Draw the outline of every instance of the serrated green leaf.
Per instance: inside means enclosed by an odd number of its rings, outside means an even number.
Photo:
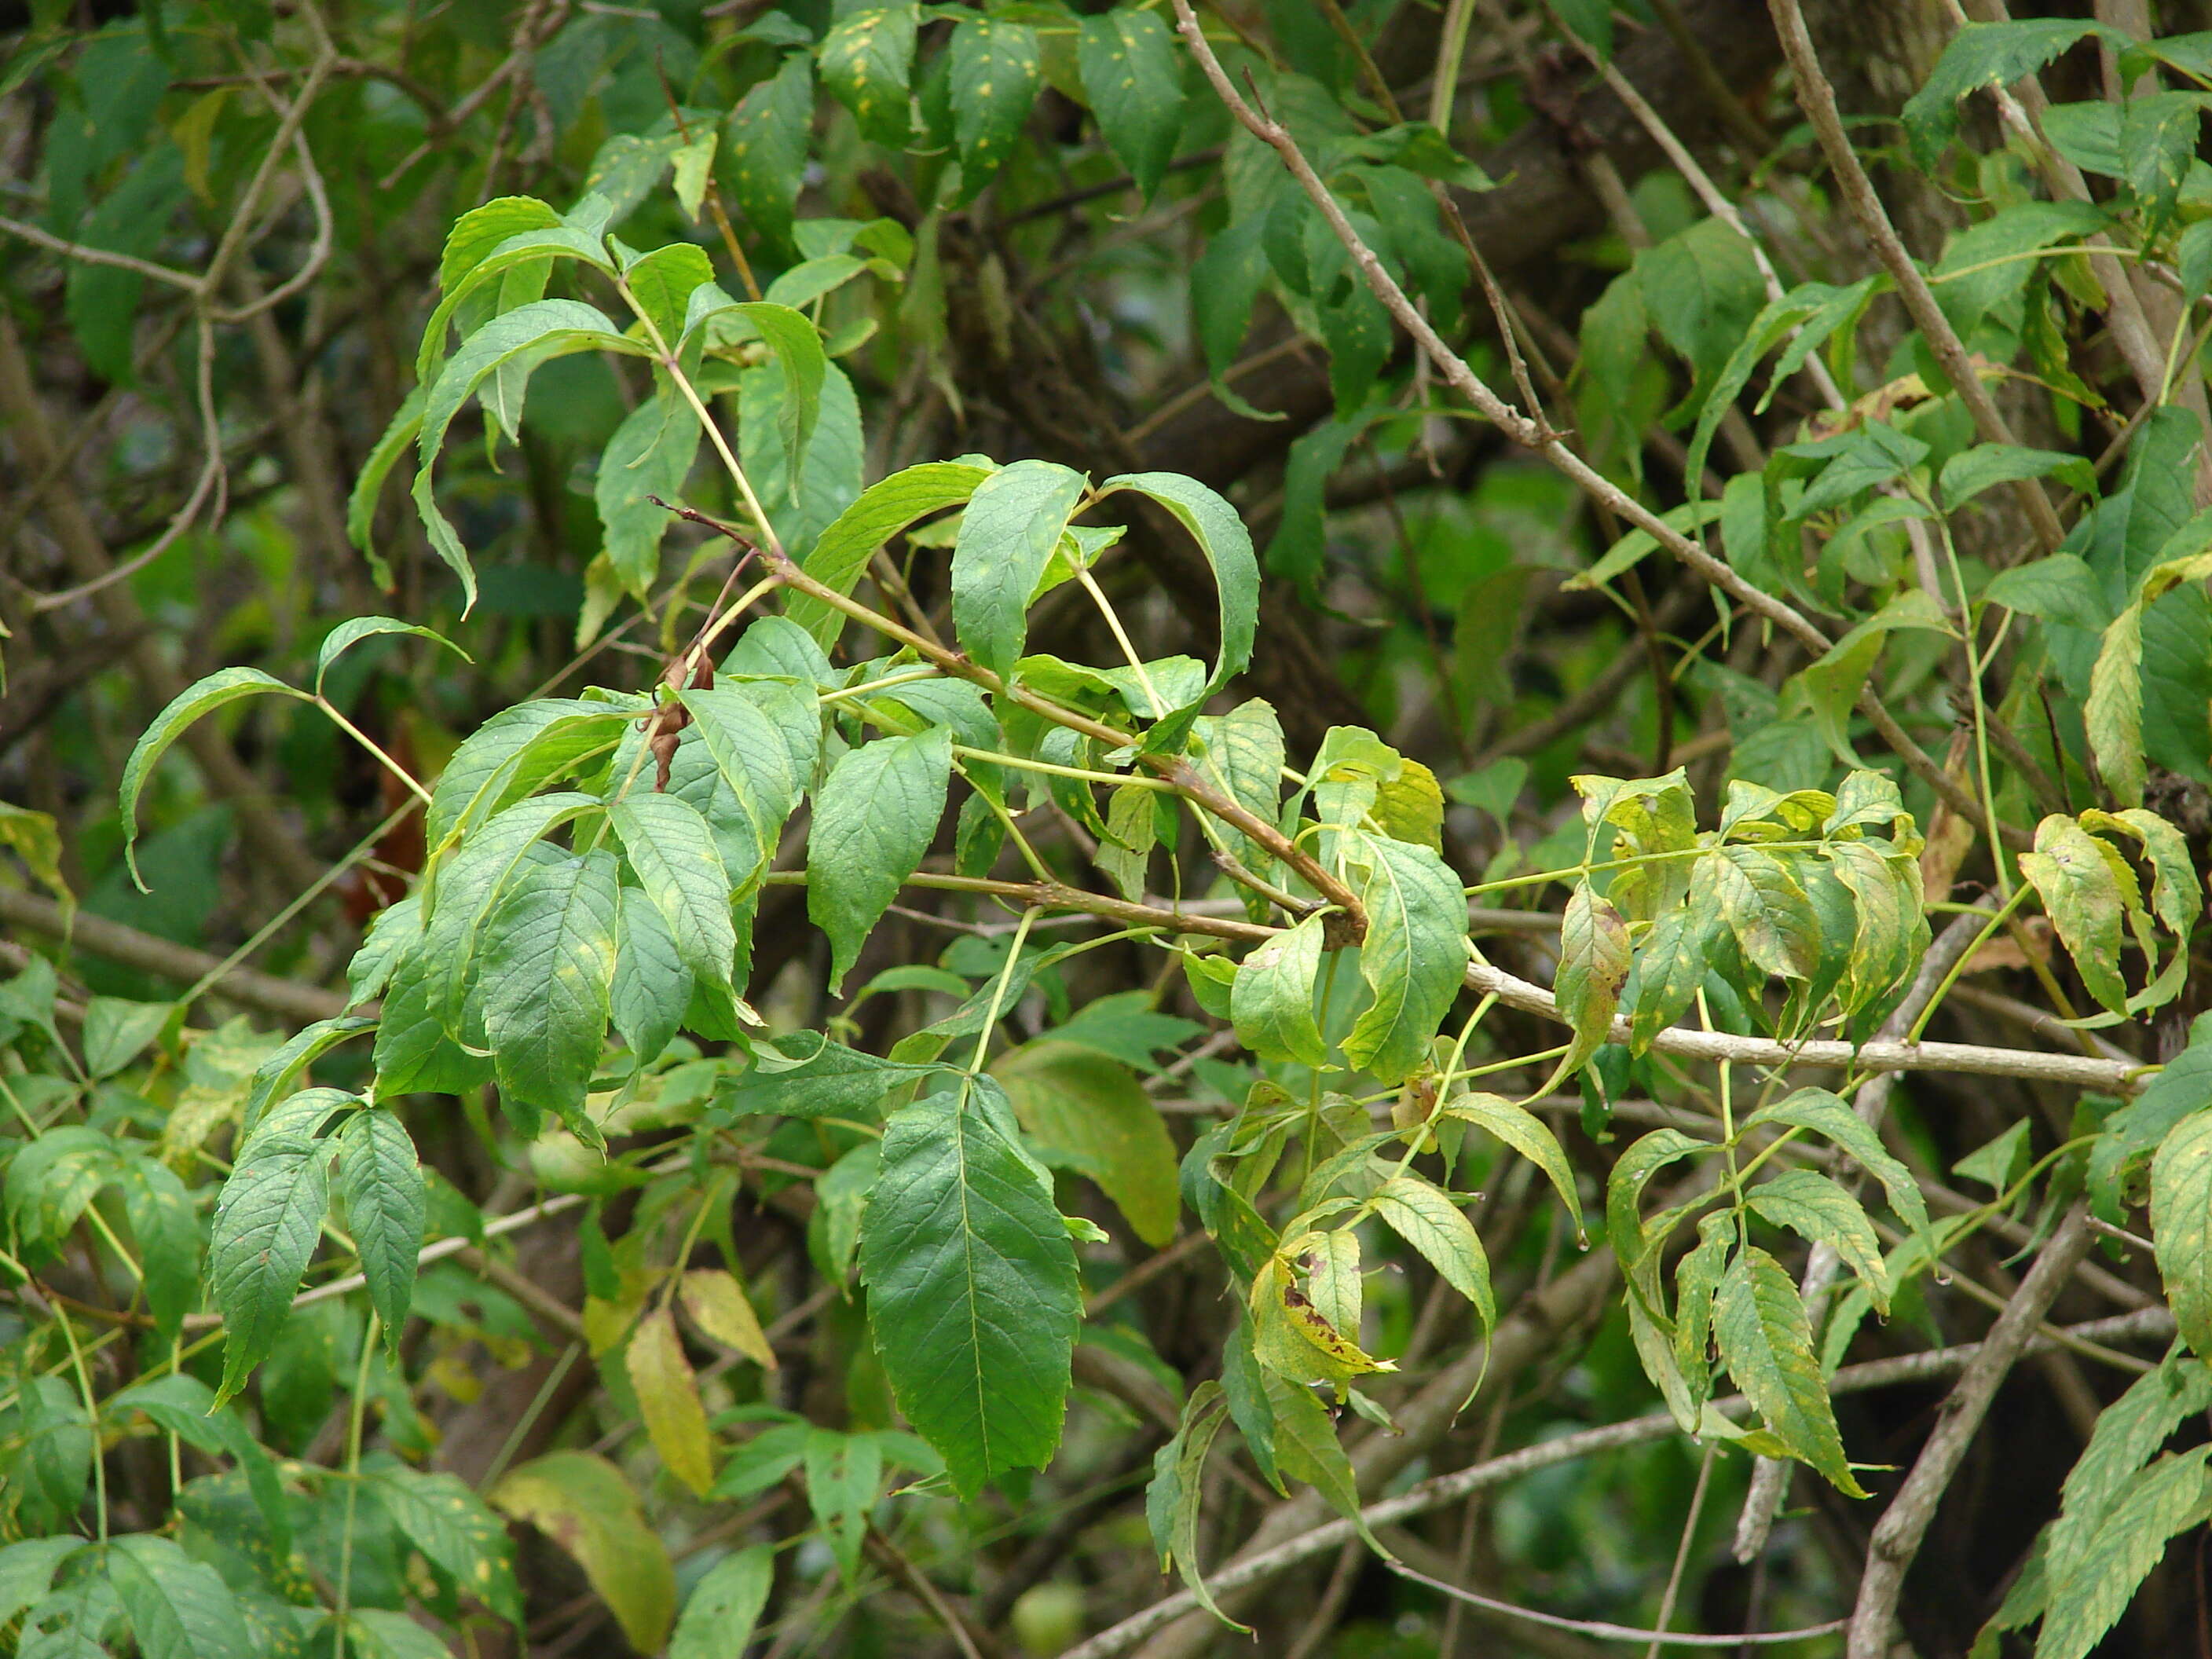
[[[519,1101],[556,1112],[574,1130],[581,1121],[584,1096],[599,1056],[610,1014],[619,903],[616,860],[602,849],[581,857],[562,855],[521,869],[484,925],[481,978],[485,1034],[501,1090]]]
[[[1446,1116],[1477,1124],[1540,1169],[1566,1206],[1578,1237],[1584,1233],[1584,1222],[1573,1171],[1555,1135],[1541,1120],[1519,1105],[1492,1094],[1470,1091],[1453,1096],[1443,1109]]]
[[[1638,990],[1632,1016],[1631,1051],[1638,1055],[1646,1052],[1660,1031],[1674,1024],[1692,1004],[1705,979],[1707,947],[1715,931],[1722,925],[1720,917],[1710,910],[1679,903],[1660,915],[1636,955]]]
[[[826,88],[852,112],[864,136],[874,143],[902,147],[909,137],[909,84],[915,46],[918,12],[913,4],[869,7],[847,14],[824,36],[817,52],[821,77]]]
[[[1375,1214],[1428,1261],[1443,1279],[1473,1304],[1486,1332],[1494,1327],[1497,1316],[1487,1260],[1480,1238],[1462,1209],[1444,1193],[1419,1176],[1401,1175],[1390,1178],[1368,1201]]]
[[[514,1572],[512,1544],[505,1524],[467,1484],[453,1474],[388,1466],[362,1474],[362,1487],[416,1549],[473,1599],[510,1623],[522,1617],[522,1599]],[[556,1455],[580,1458],[581,1454]]]
[[[414,1145],[396,1112],[378,1106],[351,1115],[337,1135],[338,1193],[374,1306],[385,1328],[387,1340],[396,1346],[404,1326],[423,1237],[427,1200],[425,1184]]]
[[[808,851],[808,905],[810,918],[830,936],[833,951],[829,987],[835,994],[870,932],[928,848],[945,810],[951,769],[951,735],[945,728],[937,727],[910,738],[882,738],[848,752],[836,763],[817,795]]]
[[[2051,1578],[2060,1584],[2074,1577],[2114,1509],[2124,1501],[2142,1476],[2142,1470],[2185,1420],[2212,1406],[2212,1370],[2191,1361],[2179,1346],[2162,1364],[2138,1378],[2122,1396],[2100,1413],[2088,1443],[2063,1483],[2062,1514],[2048,1532],[2044,1559]]]
[[[1360,973],[1371,998],[1342,1043],[1346,1060],[1387,1084],[1399,1082],[1425,1059],[1432,1036],[1459,991],[1467,963],[1467,908],[1459,879],[1436,853],[1425,848],[1358,832],[1346,832],[1347,857],[1365,871],[1358,895],[1369,924],[1360,953]]]
[[[1925,83],[1904,106],[1905,125],[1917,158],[1924,169],[1932,169],[1942,149],[1958,131],[1957,101],[1969,93],[1984,87],[2007,85],[2038,71],[2066,49],[2095,33],[2120,51],[2131,43],[2122,32],[2074,19],[2038,19],[1990,23],[1969,22],[1958,28]]]
[[[114,1538],[106,1545],[106,1573],[123,1608],[143,1659],[244,1659],[251,1651],[237,1604],[229,1587],[213,1568],[186,1555],[173,1539],[139,1532]]]
[[[262,1137],[225,1181],[214,1216],[209,1274],[225,1322],[224,1370],[218,1402],[234,1396],[275,1343],[318,1240],[327,1203],[329,1145],[289,1133]]]
[[[93,1547],[83,1537],[72,1535],[20,1540],[0,1548],[0,1626],[12,1622],[18,1614],[45,1598],[61,1565],[80,1552]]]
[[[1883,1146],[1879,1134],[1843,1098],[1826,1090],[1807,1087],[1758,1111],[1744,1121],[1745,1129],[1765,1124],[1793,1125],[1823,1135],[1860,1164],[1881,1184],[1892,1208],[1917,1233],[1927,1237],[1929,1224],[1924,1201],[1910,1171]]]
[[[2075,554],[2059,553],[1997,573],[1984,591],[1987,600],[2029,615],[2101,632],[2112,620],[2095,575]]]
[[[2056,476],[2066,487],[2086,494],[2094,489],[2094,471],[2084,458],[2066,453],[2036,449],[2009,444],[1984,443],[1959,453],[1943,465],[1938,484],[1937,497],[1945,512],[1954,511],[1979,494],[2000,483]]]
[[[698,1582],[685,1601],[669,1646],[669,1659],[724,1659],[744,1650],[774,1585],[775,1551],[768,1545],[755,1545],[719,1560]]]
[[[635,792],[609,807],[609,820],[646,897],[666,921],[679,957],[696,979],[724,987],[730,986],[736,945],[730,883],[707,822],[689,803],[672,795]]]
[[[916,520],[964,502],[996,469],[993,465],[953,461],[923,464],[902,470],[869,487],[823,531],[801,564],[809,575],[841,593],[849,593],[874,552]],[[807,630],[826,650],[845,626],[845,617],[819,599],[797,592],[791,596],[786,614]]]
[[[1192,1390],[1176,1436],[1153,1456],[1154,1476],[1146,1492],[1146,1516],[1155,1550],[1164,1570],[1171,1564],[1178,1570],[1200,1605],[1220,1622],[1243,1633],[1249,1631],[1220,1611],[1204,1580],[1198,1550],[1197,1528],[1206,1457],[1226,1414],[1221,1385],[1208,1378]]]
[[[2182,1120],[2160,1142],[2151,1168],[2151,1217],[2160,1272],[2181,1336],[2200,1357],[2212,1352],[2212,1114],[2200,1110]]]
[[[1315,992],[1323,945],[1323,918],[1315,915],[1253,950],[1240,964],[1231,988],[1231,1017],[1240,1041],[1260,1059],[1318,1066],[1327,1062],[1328,1051],[1315,1015]]]
[[[858,1582],[860,1558],[872,1508],[880,1488],[883,1471],[882,1447],[875,1435],[840,1433],[817,1426],[809,1428],[805,1442],[805,1465],[809,1503],[817,1522],[830,1543],[848,1584]]]
[[[986,16],[964,18],[955,29],[950,50],[950,86],[953,133],[963,170],[962,199],[971,200],[996,173],[1025,123],[1036,97],[1042,76],[1042,63],[1036,32],[1025,24]]]
[[[2034,851],[2019,855],[2021,872],[2035,888],[2051,921],[2067,947],[2085,986],[2103,1006],[2116,1012],[2124,1012],[2128,994],[2118,965],[2122,943],[2123,893],[2102,845],[2071,817],[2052,813],[2038,824]]]
[[[1820,937],[1819,921],[1802,886],[1775,855],[1757,846],[1729,845],[1696,862],[1690,902],[1693,908],[1701,903],[1698,875],[1711,875],[1711,899],[1733,933],[1747,962],[1770,975],[1802,980],[1809,977],[1816,963]]]
[[[750,88],[731,112],[725,126],[720,163],[742,214],[763,235],[781,246],[790,239],[797,196],[804,176],[814,103],[811,53],[799,51],[786,57],[775,76]]]
[[[1331,1413],[1310,1389],[1271,1371],[1263,1374],[1266,1395],[1274,1421],[1278,1461],[1283,1474],[1312,1486],[1334,1511],[1352,1522],[1372,1549],[1389,1559],[1389,1553],[1370,1534],[1360,1513],[1360,1498],[1355,1473],[1340,1439]]]
[[[1815,1171],[1789,1169],[1752,1188],[1745,1196],[1752,1210],[1769,1223],[1792,1230],[1809,1242],[1827,1243],[1866,1285],[1876,1310],[1887,1318],[1891,1289],[1879,1239],[1862,1206],[1843,1187]]]
[[[1864,1496],[1848,1466],[1822,1376],[1812,1351],[1810,1328],[1796,1286],[1778,1261],[1756,1247],[1746,1247],[1723,1275],[1714,1304],[1715,1333],[1729,1372],[1767,1424],[1792,1452],[1850,1497]]]
[[[1175,152],[1182,119],[1182,64],[1169,27],[1157,12],[1119,9],[1081,20],[1078,44],[1078,64],[1084,88],[1106,143],[1133,178],[1143,200],[1150,201]]]
[[[1027,460],[1014,463],[977,483],[961,520],[951,566],[953,621],[961,644],[979,664],[1004,676],[1021,654],[1026,631],[1026,612],[1087,483],[1085,475],[1049,461]]]
[[[624,889],[620,908],[617,957],[610,990],[610,1020],[641,1066],[659,1057],[676,1035],[690,1005],[695,989],[695,980],[661,913],[636,889]]]
[[[2083,1659],[2118,1620],[2176,1534],[2203,1522],[2209,1512],[2206,1466],[2212,1447],[2199,1446],[2185,1453],[2162,1457],[2133,1481],[2125,1495],[2109,1510],[2064,1577],[2051,1571],[2048,1605],[2036,1648],[2037,1659]]]
[[[599,464],[593,486],[594,500],[603,528],[605,552],[626,592],[642,600],[659,574],[661,541],[674,515],[647,497],[678,498],[700,445],[701,430],[695,416],[673,394],[664,392],[638,403],[609,440]]]
[[[170,745],[196,720],[229,703],[256,695],[273,694],[307,702],[307,695],[257,668],[238,666],[220,670],[199,680],[173,698],[143,731],[125,763],[118,793],[119,809],[125,829],[125,856],[131,878],[141,891],[149,891],[139,872],[135,857],[137,801],[149,773]]]
[[[1179,521],[1196,542],[1215,578],[1218,604],[1218,655],[1200,696],[1181,714],[1194,720],[1197,708],[1249,664],[1256,627],[1260,574],[1249,533],[1240,516],[1224,498],[1204,484],[1178,473],[1156,472],[1117,475],[1106,479],[1096,492],[1101,499],[1118,490],[1132,490],[1155,501]],[[1148,741],[1155,746],[1179,741],[1187,726],[1172,716],[1152,732]]]
[[[687,782],[672,779],[671,788],[699,807],[715,833],[733,893],[740,896],[753,891],[777,848],[784,826],[813,777],[821,741],[820,716],[815,697],[793,686],[762,682],[682,691],[679,699],[695,719],[698,736],[714,766]]]
[[[859,1256],[876,1347],[902,1413],[944,1459],[956,1492],[970,1498],[991,1478],[1014,1468],[1042,1466],[1057,1447],[1081,1295],[1074,1256],[1066,1228],[1030,1164],[981,1113],[949,1092],[933,1096],[891,1115],[881,1146],[882,1168],[863,1218]]]
[[[518,428],[523,386],[530,371],[552,359],[592,349],[630,356],[646,355],[648,348],[623,336],[603,313],[578,301],[534,300],[497,316],[475,331],[439,372],[426,397],[417,446],[420,465],[412,494],[434,548],[461,581],[465,616],[474,607],[476,589],[472,563],[455,532],[434,503],[434,479],[436,459],[453,417],[489,377],[500,376],[490,413],[510,433]]]
[[[460,744],[441,773],[426,810],[425,836],[434,852],[458,830],[481,824],[572,769],[589,756],[611,749],[624,733],[629,719],[646,709],[642,701],[634,708],[580,700],[542,699],[515,705],[490,718]]]
[[[380,589],[390,592],[394,584],[389,563],[375,549],[374,533],[375,513],[382,489],[398,460],[413,447],[419,434],[428,387],[420,382],[408,392],[363,461],[348,498],[346,522],[349,542],[368,561],[373,578]]]
[[[198,1303],[203,1231],[188,1191],[170,1168],[151,1158],[134,1158],[123,1169],[120,1185],[127,1220],[139,1251],[146,1304],[156,1330],[166,1340],[175,1339],[185,1316]]]

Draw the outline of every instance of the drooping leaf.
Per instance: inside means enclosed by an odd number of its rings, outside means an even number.
[[[652,1442],[669,1472],[696,1494],[703,1498],[714,1482],[713,1444],[696,1378],[670,1311],[656,1307],[638,1322],[625,1352],[625,1368]]]
[[[1878,1182],[1894,1212],[1917,1233],[1927,1236],[1929,1223],[1925,1202],[1910,1170],[1883,1146],[1879,1133],[1863,1121],[1846,1101],[1829,1091],[1807,1087],[1759,1110],[1743,1121],[1746,1129],[1764,1124],[1793,1125],[1820,1134],[1839,1147]]]
[[[1197,544],[1215,578],[1218,604],[1218,654],[1201,694],[1182,713],[1194,720],[1197,708],[1247,666],[1251,658],[1258,612],[1259,572],[1249,532],[1233,507],[1213,489],[1179,473],[1157,472],[1116,475],[1105,480],[1096,492],[1102,498],[1121,489],[1147,495],[1175,517]],[[1154,746],[1179,742],[1187,726],[1172,716],[1150,737]]]
[[[467,652],[434,629],[386,617],[374,616],[351,618],[339,624],[325,635],[318,651],[315,693],[320,696],[329,671],[343,653],[365,638],[391,635],[406,635],[429,640],[461,657],[464,661],[473,661]]]
[[[165,751],[192,723],[225,705],[255,695],[273,694],[306,701],[306,695],[256,668],[240,666],[223,669],[203,678],[171,701],[141,734],[125,763],[118,792],[119,810],[125,828],[125,855],[133,880],[142,892],[149,890],[136,862],[137,805],[147,776]]]
[[[1790,1449],[1849,1496],[1864,1495],[1848,1467],[1823,1378],[1812,1350],[1810,1328],[1796,1285],[1778,1261],[1756,1247],[1745,1247],[1722,1279],[1714,1304],[1714,1331],[1729,1373],[1769,1426]]]
[[[1575,1034],[1575,1045],[1567,1060],[1571,1068],[1607,1040],[1631,964],[1627,925],[1609,901],[1594,892],[1586,881],[1577,884],[1566,905],[1562,920],[1561,951],[1553,986],[1559,1005]]]
[[[678,499],[694,461],[702,436],[697,420],[678,398],[665,392],[638,403],[609,440],[599,462],[593,485],[594,500],[603,527],[605,552],[626,592],[642,599],[659,574],[661,542],[674,516],[649,498]]]
[[[676,1586],[666,1547],[646,1522],[632,1489],[619,1470],[604,1459],[586,1452],[559,1450],[510,1470],[489,1493],[490,1503],[507,1514],[537,1527],[580,1563],[593,1589],[616,1616],[628,1641],[641,1653],[658,1652],[673,1620]]]
[[[1243,1633],[1249,1631],[1221,1612],[1204,1580],[1198,1549],[1198,1522],[1205,1465],[1212,1443],[1228,1413],[1220,1384],[1208,1378],[1191,1392],[1176,1435],[1154,1455],[1154,1476],[1146,1491],[1146,1510],[1155,1552],[1164,1571],[1170,1564],[1180,1572],[1201,1607],[1219,1621]]]
[[[1253,950],[1239,965],[1231,992],[1231,1017],[1240,1041],[1259,1058],[1316,1066],[1326,1064],[1328,1052],[1316,1018],[1315,996],[1322,949],[1323,918],[1315,915]]]
[[[388,1341],[396,1346],[406,1320],[422,1239],[427,1203],[425,1183],[413,1143],[396,1112],[380,1105],[351,1115],[337,1135],[338,1193],[374,1309],[382,1322]]]
[[[1578,1237],[1583,1233],[1584,1224],[1573,1170],[1556,1136],[1537,1115],[1499,1096],[1468,1091],[1451,1097],[1443,1108],[1444,1115],[1477,1124],[1540,1169],[1566,1206]]]
[[[830,936],[833,951],[829,985],[834,994],[869,933],[928,848],[945,810],[951,769],[951,733],[941,726],[909,738],[882,738],[850,751],[837,763],[817,795],[808,851],[808,906],[810,917]]]
[[[721,1269],[695,1269],[684,1273],[678,1291],[683,1305],[695,1324],[714,1340],[740,1352],[772,1372],[779,1364],[742,1285],[732,1273]]]
[[[902,1412],[943,1458],[956,1491],[969,1498],[994,1476],[1018,1467],[1041,1467],[1057,1446],[1080,1299],[1077,1270],[1067,1232],[1040,1181],[1013,1145],[957,1093],[933,1095],[890,1116],[881,1145],[882,1169],[862,1222],[860,1258],[877,1349]]]
[[[2086,988],[2106,1009],[2124,1012],[2128,993],[2118,966],[2122,941],[2122,893],[2105,850],[2076,821],[2061,814],[2051,814],[2038,825],[2035,851],[2020,854],[2021,872],[2035,888],[2054,927],[2065,944]]]
[[[268,1354],[288,1316],[302,1273],[313,1252],[327,1203],[329,1146],[297,1134],[280,1133],[260,1139],[226,1180],[216,1209],[210,1254],[210,1273],[216,1301],[225,1317],[224,1372],[218,1402],[237,1395],[254,1367]]]
[[[1494,1327],[1497,1316],[1486,1252],[1465,1212],[1447,1194],[1421,1177],[1407,1174],[1391,1177],[1369,1201],[1376,1214],[1424,1256],[1447,1283],[1472,1304],[1485,1330]]]
[[[1182,65],[1168,26],[1157,11],[1118,9],[1084,19],[1079,29],[1078,61],[1084,87],[1107,145],[1128,170],[1143,199],[1149,201],[1175,152],[1182,117]]]
[[[2200,1357],[2212,1352],[2212,1114],[2200,1110],[2182,1120],[2161,1141],[2151,1168],[2151,1216],[2160,1273],[2181,1336]]]
[[[1436,1030],[1457,994],[1466,968],[1467,908],[1458,878],[1434,851],[1387,838],[1351,831],[1347,854],[1366,871],[1359,895],[1369,927],[1360,951],[1360,972],[1371,999],[1342,1044],[1346,1059],[1387,1084],[1400,1081],[1425,1058]]]
[[[978,482],[962,516],[951,566],[953,621],[961,644],[979,664],[1004,676],[1021,654],[1026,633],[1026,613],[1087,482],[1084,475],[1053,462],[1018,461]]]
[[[562,855],[529,866],[517,875],[485,926],[482,970],[484,1029],[501,1089],[521,1102],[555,1111],[574,1128],[581,1121],[584,1094],[599,1055],[611,1012],[619,902],[615,859],[604,849],[580,857]]]
[[[701,1578],[686,1600],[669,1645],[669,1659],[723,1659],[743,1651],[751,1637],[774,1584],[775,1552],[767,1545],[755,1545],[723,1558]]]
[[[1879,1238],[1860,1204],[1843,1188],[1826,1176],[1809,1170],[1787,1170],[1750,1188],[1746,1195],[1749,1206],[1765,1221],[1792,1230],[1810,1242],[1829,1244],[1867,1286],[1877,1311],[1887,1316],[1890,1291]]]
[[[960,461],[926,463],[904,469],[869,487],[824,530],[802,563],[806,574],[842,594],[849,594],[875,551],[916,520],[963,503],[996,468]],[[793,593],[786,613],[827,649],[844,627],[845,617],[823,600],[807,593]]]

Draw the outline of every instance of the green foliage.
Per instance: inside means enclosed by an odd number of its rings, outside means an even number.
[[[2086,1659],[2211,1503],[2203,1447],[2167,1449],[2212,1384],[2212,1016],[2163,1030],[2200,1003],[2212,611],[2197,304],[2212,282],[2212,182],[2196,157],[2212,52],[2062,17],[1961,25],[1902,114],[1905,166],[1958,221],[1936,258],[1865,275],[1863,204],[1812,187],[1802,145],[1716,159],[1731,209],[1667,170],[1607,185],[1612,234],[1565,248],[1501,356],[1468,301],[1481,191],[1532,188],[1516,125],[1569,106],[1442,8],[1440,53],[1410,77],[1390,7],[1199,9],[1199,64],[1169,7],[1016,4],[151,12],[91,32],[38,7],[9,84],[47,77],[10,234],[63,261],[36,362],[0,337],[0,402],[27,434],[66,348],[96,388],[73,447],[117,428],[115,550],[43,500],[76,450],[25,439],[22,540],[74,562],[0,624],[44,720],[37,808],[0,805],[0,849],[89,921],[67,968],[10,945],[0,1007],[0,1638],[24,1654],[428,1654],[573,1595],[508,1530],[538,1530],[592,1589],[582,1639],[694,1659],[817,1624],[837,1652],[918,1650],[920,1622],[1024,1621],[999,1540],[1102,1539],[1141,1474],[1151,1552],[1217,1620],[1273,1641],[1288,1615],[1207,1587],[1243,1498],[1309,1489],[1383,1553],[1363,1503],[1425,1492],[1457,1413],[1517,1452],[1659,1406],[1711,1459],[1694,1490],[1733,1496],[1752,1456],[1800,1462],[1856,1501],[1879,1441],[1837,1401],[1871,1311],[1893,1356],[2080,1202],[2114,1249],[2082,1287],[2164,1304],[2181,1340],[2044,1470],[2056,1513],[1976,1650],[2039,1622],[2038,1656]],[[1695,1465],[1673,1443],[1640,1471],[1521,1468],[1467,1522],[1516,1593],[1593,1606],[1701,1557],[1650,1523]],[[1988,156],[1959,150],[1964,111],[2075,52],[2103,52],[2127,100],[2054,104]],[[1510,380],[1568,484],[1493,461],[1456,432],[1471,374]],[[288,930],[293,871],[355,841],[343,928]],[[1612,9],[1580,0],[1518,10],[1613,62]],[[136,517],[198,441],[213,458],[168,531]],[[2008,431],[1946,379],[1961,354],[2002,392]],[[1762,78],[1733,114],[1753,137],[1795,121]],[[1773,1578],[1811,1613],[1834,1601],[1826,1565]],[[1123,1614],[1130,1575],[1085,1569],[1083,1595]],[[1260,131],[1208,91],[1213,52]],[[283,1024],[213,1023],[219,995]],[[550,1238],[555,1285],[516,1253]]]

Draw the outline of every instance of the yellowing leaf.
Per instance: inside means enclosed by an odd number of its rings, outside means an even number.
[[[1048,1042],[1030,1043],[993,1068],[1044,1162],[1092,1180],[1121,1211],[1140,1238],[1155,1247],[1166,1245],[1175,1236],[1179,1206],[1176,1151],[1157,1108],[1131,1071],[1113,1059],[1073,1044]]]
[[[671,1474],[702,1498],[713,1483],[713,1445],[692,1368],[684,1352],[672,1316],[664,1307],[647,1314],[639,1323],[626,1352],[626,1365],[648,1433]]]
[[[1290,1266],[1279,1255],[1271,1257],[1254,1280],[1249,1302],[1254,1321],[1255,1353],[1264,1366],[1294,1382],[1341,1385],[1354,1376],[1397,1369],[1394,1362],[1375,1360],[1331,1324],[1297,1283]]]
[[[771,1371],[778,1369],[778,1362],[741,1284],[731,1273],[717,1269],[702,1269],[684,1273],[678,1292],[684,1307],[696,1325],[711,1339],[735,1350]]]
[[[2212,1113],[2199,1110],[2176,1125],[2160,1145],[2152,1164],[2150,1206],[2158,1266],[2181,1336],[2199,1356],[2212,1354]]]
[[[535,1526],[578,1561],[592,1586],[615,1615],[630,1644],[641,1653],[657,1653],[669,1633],[676,1601],[674,1572],[664,1543],[644,1521],[635,1495],[619,1469],[605,1459],[583,1451],[550,1453],[510,1471],[488,1495],[489,1503],[509,1516]]]

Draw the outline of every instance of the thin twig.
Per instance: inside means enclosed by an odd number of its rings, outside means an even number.
[[[1189,0],[1173,0],[1179,29],[1217,95],[1241,125],[1274,150],[1343,246],[1375,295],[1449,383],[1486,419],[1511,440],[1535,452],[1594,501],[1646,532],[1710,583],[1788,633],[1817,657],[1832,645],[1826,634],[1794,607],[1752,582],[1595,470],[1539,421],[1505,403],[1439,335],[1358,233],[1286,126],[1256,110],[1238,94],[1204,34]],[[1955,811],[1979,821],[1981,805],[1910,738],[1868,681],[1856,702],[1883,741]],[[2009,844],[2033,845],[2026,831],[2007,824],[2000,831]]]
[[[1986,441],[2014,447],[2019,442],[1983,385],[1975,365],[1888,217],[1844,130],[1832,88],[1819,63],[1798,0],[1769,0],[1769,9],[1794,78],[1797,100],[1808,118],[1851,215],[1889,273],[1909,313]],[[2057,550],[2066,533],[2039,481],[2023,478],[2014,487],[2045,553]]]
[[[1670,1413],[1661,1411],[1630,1420],[1565,1435],[1417,1483],[1403,1493],[1363,1507],[1358,1519],[1370,1529],[1380,1529],[1547,1468],[1597,1454],[1674,1437],[1680,1431]],[[1216,1595],[1274,1577],[1292,1567],[1331,1552],[1357,1534],[1353,1522],[1340,1519],[1323,1523],[1208,1576],[1207,1583]],[[1923,1381],[1965,1370],[1985,1351],[1985,1344],[1968,1344],[1843,1367],[1829,1381],[1832,1394],[1841,1395]],[[1187,1589],[1164,1597],[1065,1653],[1061,1659],[1113,1659],[1163,1626],[1200,1607],[1196,1595]],[[2070,1334],[2110,1340],[2163,1339],[2173,1330],[2171,1314],[2163,1306],[2069,1327]],[[1715,1401],[1715,1408],[1734,1417],[1749,1410],[1741,1395]],[[2053,1346],[2031,1334],[2021,1353],[2034,1354]]]

